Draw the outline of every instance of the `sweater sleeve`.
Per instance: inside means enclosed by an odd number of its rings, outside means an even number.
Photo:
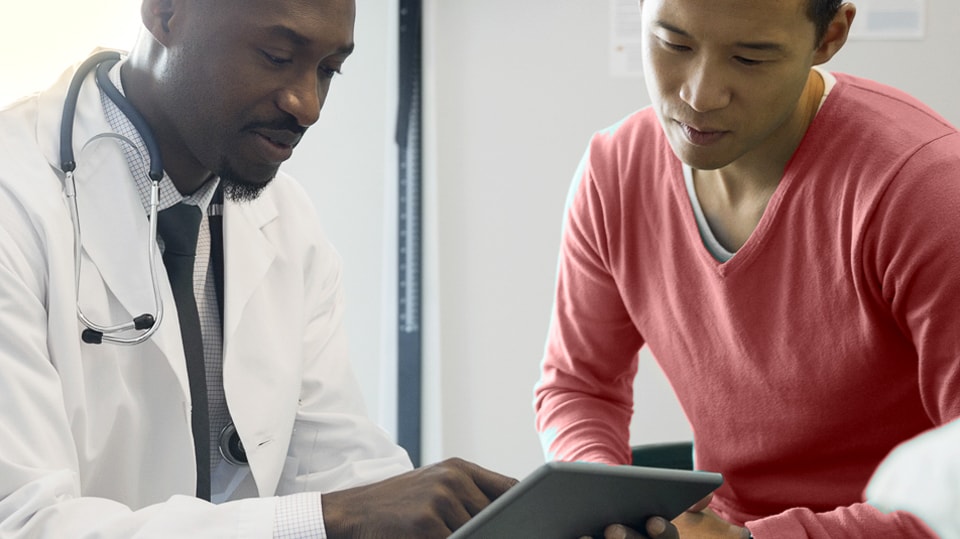
[[[745,523],[747,527],[756,539],[796,539],[846,537],[900,537],[937,539],[938,536],[917,517],[910,513],[901,511],[885,514],[868,504],[860,503],[826,512],[816,513],[806,508],[794,508],[777,515]]]
[[[900,330],[910,337],[916,351],[920,396],[932,426],[943,425],[960,416],[960,333],[956,328],[960,291],[960,253],[955,238],[960,227],[960,134],[953,132],[922,147],[903,163],[873,207],[862,234],[862,271],[870,288],[888,307]],[[757,538],[857,537],[938,537],[919,517],[904,511],[884,513],[865,502],[820,513],[798,508],[746,524]]]
[[[960,333],[956,330],[960,301],[960,252],[956,239],[960,226],[960,133],[955,132],[936,139],[920,149],[904,164],[880,200],[864,239],[864,271],[874,276],[884,303],[888,305],[898,326],[912,341],[916,350],[921,399],[933,425],[942,425],[960,416]]]
[[[589,150],[581,163],[570,190],[563,229],[555,299],[540,380],[535,389],[536,425],[547,460],[590,461],[618,464],[630,463],[629,426],[633,405],[632,383],[637,369],[637,354],[644,342],[631,320],[621,297],[617,281],[610,269],[610,230],[606,223],[616,223],[615,204],[605,200],[595,181]]]

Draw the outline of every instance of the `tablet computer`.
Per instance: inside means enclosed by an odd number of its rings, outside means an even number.
[[[579,462],[551,462],[543,465],[495,500],[454,533],[450,539],[500,539],[521,538],[574,539],[584,536],[601,537],[606,526],[617,523],[626,525],[643,533],[648,517],[659,516],[671,520],[699,501],[722,484],[721,474],[705,472]]]

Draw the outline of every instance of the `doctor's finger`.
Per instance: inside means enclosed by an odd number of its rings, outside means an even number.
[[[434,491],[433,506],[439,514],[447,515],[454,513],[453,504],[466,511],[468,517],[477,513],[487,506],[497,496],[492,496],[488,486],[483,481],[490,475],[496,475],[474,464],[458,458],[454,458],[424,467],[413,472],[430,481]],[[495,490],[493,494],[500,495]]]
[[[457,530],[469,521],[475,513],[467,509],[464,504],[458,502],[458,500],[451,500],[451,505],[436,509],[439,516],[452,532]]]
[[[456,490],[452,490],[451,500],[456,502],[456,508],[462,511],[465,515],[464,520],[468,519],[480,512],[492,502],[485,493],[469,478],[465,478],[464,483],[458,486]],[[451,508],[451,513],[455,508]]]
[[[519,480],[492,471],[470,462],[463,461],[466,472],[470,475],[474,482],[487,498],[490,502],[497,498],[507,490],[516,484]]]

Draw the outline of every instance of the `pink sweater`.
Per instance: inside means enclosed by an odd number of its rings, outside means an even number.
[[[638,349],[647,344],[670,381],[693,428],[698,469],[722,472],[726,481],[714,499],[713,510],[733,523],[747,523],[757,538],[846,537],[922,537],[930,533],[917,518],[905,513],[884,514],[862,502],[864,486],[883,457],[898,443],[960,414],[960,133],[914,98],[875,83],[842,74],[792,159],[756,230],[730,262],[718,263],[702,245],[679,163],[649,107],[594,137],[572,189],[562,240],[556,297],[541,379],[534,393],[538,428],[548,459],[628,463],[632,392]]]

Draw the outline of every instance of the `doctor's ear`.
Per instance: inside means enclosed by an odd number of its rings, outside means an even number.
[[[168,44],[170,37],[170,22],[173,18],[177,10],[177,4],[180,4],[175,0],[143,0],[141,7],[141,18],[146,29],[153,35],[156,40],[165,45]]]

